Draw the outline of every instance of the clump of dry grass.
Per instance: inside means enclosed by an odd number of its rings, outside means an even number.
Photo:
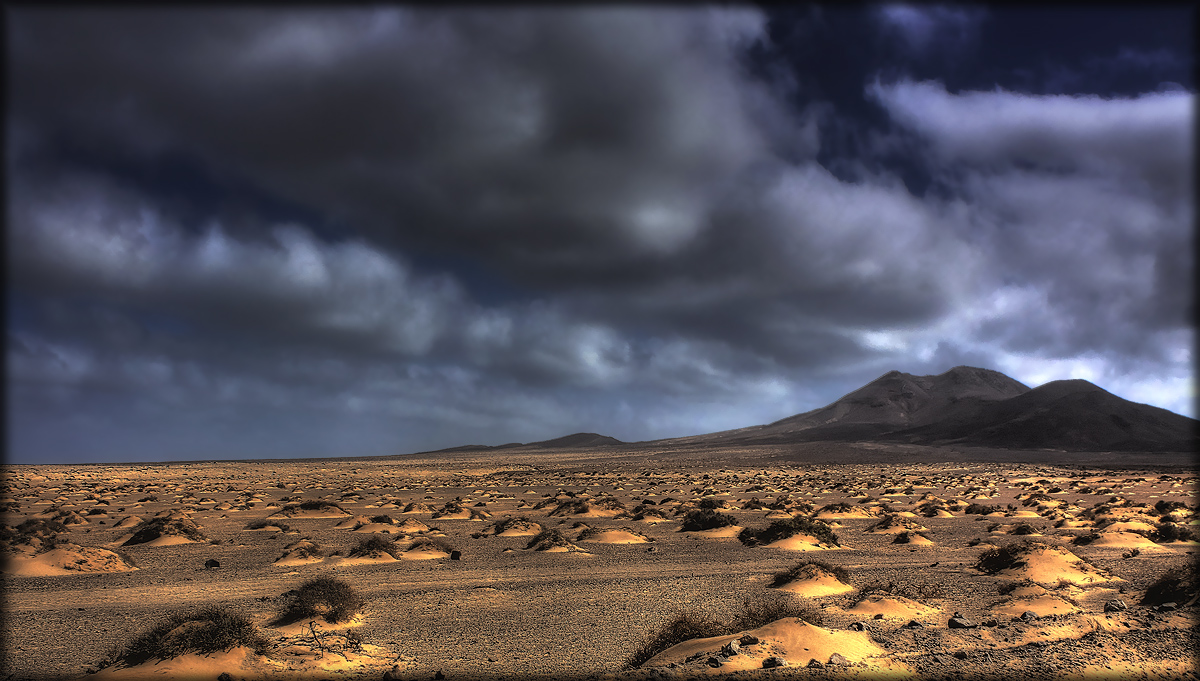
[[[266,653],[270,644],[248,618],[218,606],[210,606],[196,611],[173,614],[124,646],[110,651],[100,663],[98,667],[103,668],[119,664],[134,666],[153,659],[165,660],[191,653],[204,654],[224,651],[240,646],[250,647],[257,655]]]
[[[348,552],[347,557],[378,557],[382,554],[386,554],[396,558],[400,550],[399,546],[391,539],[375,534],[368,537],[362,537],[357,542]]]
[[[818,569],[834,575],[841,583],[850,584],[848,571],[844,568],[825,562],[811,559],[802,561],[793,567],[775,574],[769,587],[779,587],[802,578],[813,576]]]
[[[625,663],[626,669],[635,669],[660,653],[678,644],[694,639],[725,635],[760,627],[783,618],[796,617],[819,627],[824,621],[823,614],[818,610],[784,595],[772,593],[745,599],[740,610],[728,619],[715,619],[695,609],[682,611],[643,641]]]
[[[809,535],[824,543],[840,546],[838,537],[828,525],[822,522],[801,517],[774,521],[766,528],[757,530],[749,528],[742,530],[737,537],[744,545],[751,546],[767,544],[799,534]]]
[[[280,597],[281,606],[275,624],[284,624],[310,618],[319,617],[332,624],[349,620],[359,613],[365,604],[364,600],[347,582],[329,577],[322,577],[307,581],[295,590],[287,592]]]
[[[736,525],[738,521],[733,516],[718,512],[712,509],[690,510],[684,518],[681,526],[680,531],[701,531]]]

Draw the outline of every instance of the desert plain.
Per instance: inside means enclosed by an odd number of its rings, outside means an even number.
[[[383,458],[6,467],[2,499],[5,540],[2,678],[407,679],[546,678],[640,679],[703,678],[1197,678],[1197,469],[1188,456],[965,452],[935,447],[857,443],[718,449],[612,447],[444,452]],[[216,605],[251,621],[267,646],[125,664],[108,657],[169,616]],[[352,619],[332,623],[320,616],[283,623],[279,612],[289,593],[319,577],[346,583],[362,600]],[[668,646],[652,639],[681,620],[725,626]],[[773,525],[793,527],[790,536],[759,532]]]

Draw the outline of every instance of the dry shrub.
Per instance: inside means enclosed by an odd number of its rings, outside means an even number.
[[[1003,570],[1018,567],[1025,564],[1021,557],[1041,545],[1026,541],[1027,542],[1014,543],[991,549],[980,555],[976,563],[975,567],[987,574],[995,574]]]
[[[756,530],[749,528],[742,530],[737,537],[744,545],[751,546],[767,544],[799,534],[805,534],[813,537],[822,542],[837,546],[840,545],[838,537],[826,523],[801,517],[799,518],[783,519],[775,521],[765,529]]]
[[[1139,605],[1157,605],[1172,602],[1182,605],[1200,595],[1200,575],[1195,561],[1190,561],[1182,567],[1169,570],[1160,575],[1147,589]]]
[[[347,582],[328,577],[322,577],[307,581],[297,589],[281,595],[281,608],[275,623],[283,624],[314,617],[321,617],[327,622],[333,624],[349,620],[360,612],[365,602]]]
[[[725,620],[714,619],[694,610],[687,610],[679,613],[658,631],[643,641],[625,663],[627,669],[637,668],[658,654],[680,643],[695,639],[726,635],[760,627],[783,618],[797,617],[811,624],[820,626],[825,621],[820,611],[784,594],[772,593],[744,599],[740,612]]]
[[[127,666],[137,665],[152,659],[166,660],[186,654],[205,654],[225,651],[238,646],[247,646],[259,654],[267,652],[270,643],[259,632],[249,618],[217,606],[210,606],[196,611],[173,614],[123,647],[110,651],[98,666],[102,668],[120,663]]]
[[[770,587],[779,587],[806,576],[812,575],[817,568],[834,575],[841,583],[850,584],[848,571],[841,567],[821,561],[811,559],[802,561],[793,567],[775,574]]]
[[[383,553],[396,557],[400,550],[396,543],[393,540],[377,534],[372,534],[371,536],[360,538],[357,542],[349,551],[347,557],[373,557]]]
[[[712,509],[702,509],[688,512],[683,520],[680,531],[701,531],[736,525],[738,520],[727,514],[720,513]]]

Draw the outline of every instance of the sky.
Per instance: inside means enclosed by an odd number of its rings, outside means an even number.
[[[1084,378],[1122,397],[1194,416],[1193,198],[1194,10],[1187,6],[1093,8],[980,5],[746,6],[447,8],[417,6],[116,8],[9,6],[6,10],[6,432],[9,463],[80,463],[402,454],[463,445],[539,441],[585,430],[633,442],[767,423],[825,405],[891,370],[931,376],[961,364],[998,370],[1032,387],[1055,379]]]

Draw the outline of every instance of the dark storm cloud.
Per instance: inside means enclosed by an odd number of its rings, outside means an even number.
[[[1018,357],[1068,361],[1084,352],[1095,376],[1147,371],[1173,387],[1188,344],[1191,94],[1157,86],[1125,99],[1032,96],[997,88],[962,89],[895,75],[979,56],[976,41],[993,17],[975,9],[895,6],[857,14],[816,13],[797,22],[792,33],[844,51],[851,23],[866,56],[820,78],[792,69],[776,22],[752,9],[300,9],[40,10],[12,11],[9,23],[9,384],[24,451],[86,451],[88,439],[145,459],[170,448],[172,432],[195,438],[167,459],[232,446],[242,455],[285,455],[291,445],[347,454],[549,438],[573,430],[604,431],[630,441],[751,425],[819,406],[890,369],[940,372],[951,359],[1013,371],[1049,372]],[[1104,63],[1166,74],[1173,55],[1133,46]],[[69,412],[74,428],[53,428]],[[904,68],[882,69],[879,54]]]

